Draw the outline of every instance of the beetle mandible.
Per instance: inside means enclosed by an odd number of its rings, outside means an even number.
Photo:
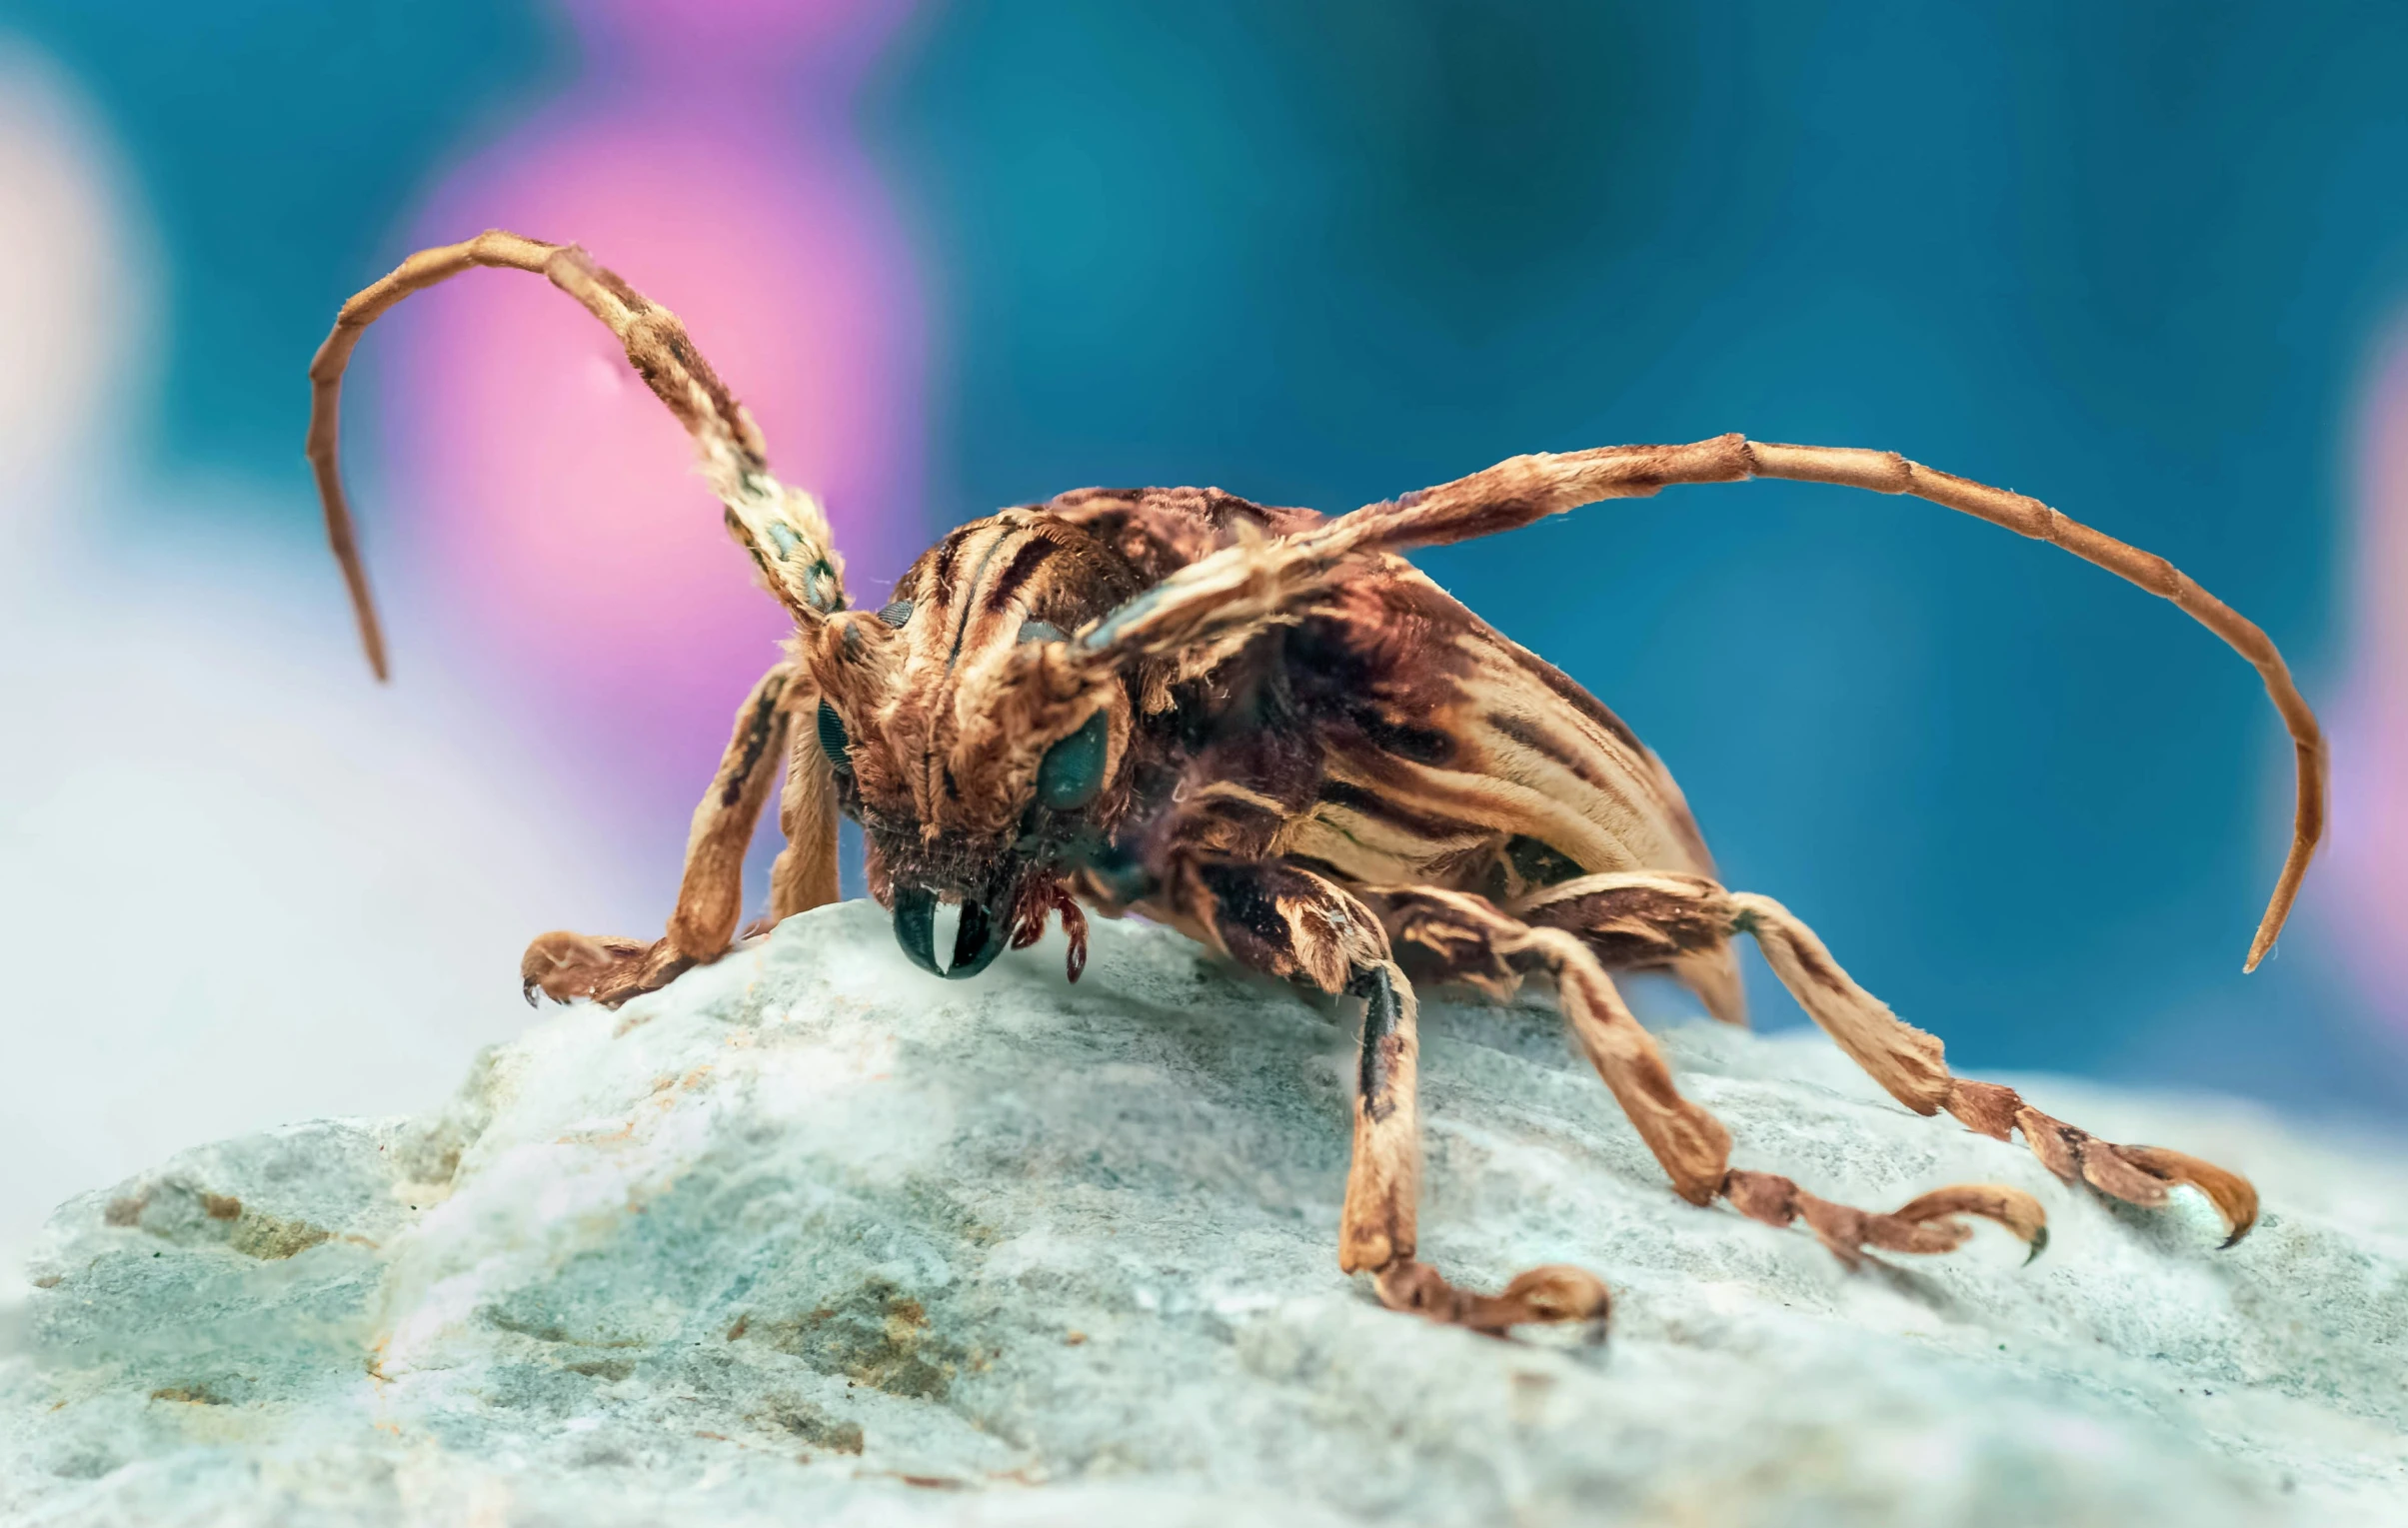
[[[639,375],[690,432],[731,533],[796,623],[784,657],[752,690],[692,829],[679,896],[664,936],[649,942],[552,931],[532,941],[522,968],[525,991],[618,1004],[728,950],[739,932],[745,847],[783,769],[782,828],[768,923],[836,899],[838,812],[863,826],[869,886],[916,964],[963,978],[1064,918],[1074,980],[1085,957],[1084,907],[1162,920],[1250,968],[1363,1001],[1351,1162],[1340,1215],[1339,1264],[1369,1274],[1383,1303],[1482,1331],[1605,1316],[1606,1285],[1576,1266],[1536,1267],[1492,1295],[1459,1288],[1417,1258],[1416,983],[1461,983],[1501,996],[1532,974],[1551,979],[1571,1032],[1683,1198],[1810,1230],[1845,1262],[1870,1249],[1939,1253],[1964,1241],[1967,1213],[1995,1220],[2038,1251],[2046,1217],[2030,1194],[1997,1184],[1945,1186],[1884,1214],[1822,1200],[1782,1175],[1729,1168],[1727,1130],[1679,1092],[1657,1044],[1616,994],[1612,970],[1665,969],[1724,1021],[1744,1022],[1732,938],[1748,933],[1806,1012],[1898,1102],[2005,1140],[2017,1132],[2058,1177],[2145,1206],[2185,1183],[2209,1197],[2236,1242],[2254,1223],[2258,1196],[2244,1178],[2176,1150],[2110,1143],[2029,1107],[2010,1087],[1952,1076],[1937,1037],[1907,1024],[1847,975],[1811,930],[1772,898],[1724,888],[1681,793],[1660,762],[1616,717],[1564,674],[1487,626],[1404,560],[1405,551],[1507,531],[1584,505],[1681,486],[1776,477],[1910,495],[2060,547],[2180,606],[2256,666],[2296,746],[2296,811],[2291,848],[2247,958],[2253,969],[2277,937],[2324,827],[2324,751],[2317,723],[2266,635],[2166,563],[2024,498],[1872,451],[1715,440],[1517,457],[1462,479],[1337,517],[1259,506],[1212,489],[1083,490],[965,524],[916,561],[881,611],[850,610],[825,516],[813,499],[773,478],[760,432],[676,320],[579,249],[497,232],[417,254],[347,303],[313,365],[308,450],[371,665],[383,679],[386,655],[337,468],[337,419],[342,372],[365,327],[406,296],[480,265],[540,273],[611,327]],[[938,902],[961,904],[949,960],[934,949]]]

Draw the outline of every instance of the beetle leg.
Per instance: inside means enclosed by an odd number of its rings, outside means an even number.
[[[1629,1013],[1601,962],[1575,935],[1563,929],[1527,926],[1476,895],[1423,888],[1384,888],[1376,893],[1388,932],[1425,979],[1467,982],[1502,996],[1526,975],[1545,974],[1555,981],[1564,1018],[1585,1053],[1683,1197],[1703,1205],[1720,1192],[1729,1150],[1728,1132],[1709,1112],[1679,1095],[1655,1038]]]
[[[1553,978],[1564,1017],[1588,1057],[1682,1195],[1699,1205],[1724,1196],[1743,1213],[1781,1226],[1802,1217],[1828,1248],[1852,1265],[1866,1248],[1921,1252],[1950,1251],[1970,1233],[1956,1216],[1969,1213],[1995,1219],[2029,1243],[2040,1236],[2044,1218],[2038,1204],[2019,1190],[1989,1185],[1960,1186],[1926,1194],[1891,1214],[1872,1213],[1818,1198],[1783,1176],[1728,1168],[1729,1134],[1711,1114],[1679,1095],[1655,1039],[1624,1007],[1597,949],[1566,927],[1527,922],[1470,893],[1413,887],[1372,891],[1390,935],[1407,958],[1418,955],[1426,977],[1466,982],[1501,995],[1530,973]],[[1649,964],[1664,959],[1667,939],[1675,947],[1696,937],[1695,908],[1665,908],[1650,938],[1627,926],[1619,936],[1650,951]],[[1626,899],[1618,921],[1627,924],[1633,908]],[[1564,884],[1579,885],[1609,877],[1593,876]]]
[[[602,321],[622,343],[630,366],[689,432],[700,455],[703,474],[723,503],[728,530],[753,556],[766,585],[807,629],[845,606],[841,569],[825,515],[815,500],[780,483],[770,474],[765,443],[753,419],[703,358],[674,314],[648,300],[576,245],[554,245],[495,229],[458,244],[420,251],[346,303],[309,369],[314,399],[305,450],[318,483],[329,541],[349,588],[363,644],[378,679],[388,677],[383,637],[360,556],[339,467],[339,417],[342,382],[353,351],[369,326],[403,299],[480,266],[540,273]]]
[[[695,811],[678,900],[664,937],[649,944],[618,938],[592,938],[563,929],[537,936],[521,961],[523,986],[531,1002],[538,988],[560,1002],[587,996],[613,1007],[642,992],[657,989],[693,965],[714,959],[732,943],[741,916],[745,851],[778,771],[798,677],[793,665],[781,663],[764,676],[739,710],[731,740],[710,789]],[[814,807],[810,775],[803,771],[803,785],[789,788],[788,826],[824,830],[826,843],[794,841],[780,858],[788,901],[832,887],[834,872],[834,801],[823,812]]]
[[[1417,1108],[1417,1001],[1410,983],[1394,962],[1379,921],[1358,899],[1326,879],[1276,860],[1247,860],[1185,851],[1177,856],[1148,903],[1255,970],[1364,999],[1353,1122],[1353,1147],[1340,1219],[1339,1263],[1346,1272],[1371,1272],[1379,1297],[1386,1306],[1495,1335],[1526,1322],[1603,1321],[1610,1305],[1605,1284],[1584,1270],[1557,1264],[1524,1272],[1494,1297],[1460,1289],[1414,1257],[1421,1158]]]
[[[839,900],[839,806],[833,767],[817,737],[798,729],[789,753],[780,816],[786,843],[772,866],[770,910],[759,931],[794,914]],[[786,709],[790,716],[795,711],[791,702]]]
[[[1703,877],[1654,872],[1590,875],[1548,886],[1514,904],[1515,915],[1530,923],[1576,931],[1606,965],[1665,959],[1664,950],[1692,951],[1724,943],[1733,932],[1750,932],[1786,988],[1822,1029],[1892,1096],[1920,1115],[1944,1110],[1976,1130],[2004,1141],[2019,1129],[2035,1154],[2056,1175],[2139,1205],[2162,1206],[2170,1186],[2186,1183],[2205,1194],[2226,1222],[2229,1244],[2247,1233],[2257,1216],[2257,1195],[2246,1179],[2210,1163],[2164,1148],[2125,1146],[2107,1142],[2032,1108],[2011,1087],[1953,1077],[1938,1037],[1906,1023],[1846,974],[1812,930],[1770,897],[1728,891]]]

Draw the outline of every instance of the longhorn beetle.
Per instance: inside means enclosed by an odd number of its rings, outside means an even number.
[[[2042,1206],[2014,1187],[1958,1184],[1880,1214],[1820,1199],[1781,1175],[1729,1168],[1725,1127],[1678,1091],[1658,1045],[1617,996],[1611,970],[1665,969],[1724,1021],[1744,1022],[1732,938],[1746,932],[1808,1014],[1898,1102],[2004,1140],[2016,1131],[2058,1177],[2145,1206],[2184,1183],[2205,1193],[2236,1242],[2254,1223],[2258,1197],[2243,1177],[2172,1149],[2113,1144],[2038,1111],[2005,1086],[1952,1076],[1937,1037],[1906,1024],[1847,975],[1812,931],[1772,898],[1723,887],[1679,789],[1651,750],[1565,674],[1491,629],[1402,559],[1407,550],[1504,532],[1574,508],[1676,486],[1772,477],[1907,494],[2058,546],[2180,606],[2256,666],[2296,745],[2296,815],[2290,851],[2247,958],[2253,969],[2277,937],[2323,828],[2324,755],[2317,723],[2266,635],[2166,563],[2023,498],[1876,452],[1719,439],[1527,456],[1340,517],[1255,505],[1213,489],[1080,490],[963,525],[913,563],[883,610],[851,610],[822,509],[771,475],[761,433],[672,316],[575,247],[496,232],[417,254],[347,303],[314,364],[308,453],[372,667],[388,670],[337,467],[338,390],[364,328],[404,297],[479,265],[541,273],[612,329],[636,371],[690,433],[732,534],[796,624],[783,658],[754,686],[693,824],[679,896],[664,936],[649,942],[551,931],[533,940],[522,966],[525,991],[618,1004],[728,950],[739,930],[744,849],[783,764],[782,828],[768,922],[836,899],[838,812],[865,830],[868,883],[914,963],[962,979],[1064,919],[1074,980],[1085,958],[1084,906],[1166,922],[1247,967],[1363,1001],[1352,1155],[1338,1230],[1340,1267],[1369,1273],[1385,1305],[1493,1333],[1524,1322],[1601,1320],[1608,1290],[1575,1266],[1537,1267],[1490,1295],[1459,1288],[1417,1259],[1416,983],[1460,982],[1501,997],[1528,975],[1550,978],[1571,1032],[1682,1196],[1783,1226],[1799,1220],[1851,1265],[1867,1250],[1945,1252],[1967,1237],[1966,1214],[1994,1219],[2037,1251],[2046,1239]],[[961,904],[950,961],[933,948],[938,902]]]

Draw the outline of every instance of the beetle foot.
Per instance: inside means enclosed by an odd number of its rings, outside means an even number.
[[[1734,1169],[1724,1175],[1721,1192],[1742,1214],[1779,1227],[1802,1219],[1829,1251],[1852,1268],[1860,1264],[1866,1250],[1932,1253],[1954,1250],[1972,1234],[1960,1216],[1976,1215],[1996,1221],[2029,1246],[2034,1257],[2046,1244],[2045,1211],[2028,1192],[1999,1185],[1958,1185],[1932,1191],[1887,1214],[1874,1213],[1819,1198],[1803,1190],[1790,1179],[1769,1173]]]
[[[2033,1109],[2009,1086],[1954,1078],[1944,1107],[1970,1128],[2003,1140],[2019,1129],[2037,1158],[2067,1183],[2083,1182],[2113,1197],[2150,1208],[2164,1204],[2170,1186],[2187,1185],[2204,1193],[2225,1223],[2228,1248],[2249,1232],[2259,1211],[2256,1191],[2246,1178],[2198,1158],[2166,1148],[2118,1145]]]
[[[659,988],[696,963],[665,938],[648,943],[617,937],[592,937],[566,930],[557,930],[537,936],[529,945],[522,959],[522,991],[532,1006],[538,990],[562,1004],[584,996],[613,1009],[633,997]]]
[[[1585,1270],[1566,1264],[1545,1265],[1517,1275],[1498,1296],[1483,1295],[1453,1286],[1428,1265],[1403,1257],[1380,1270],[1374,1280],[1379,1299],[1388,1309],[1417,1314],[1440,1323],[1461,1325],[1490,1336],[1502,1336],[1512,1327],[1525,1324],[1586,1322],[1592,1342],[1603,1337],[1610,1311],[1610,1295],[1605,1283]]]

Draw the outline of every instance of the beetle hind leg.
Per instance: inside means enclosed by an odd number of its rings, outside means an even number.
[[[1728,891],[1704,877],[1652,872],[1591,875],[1553,885],[1514,904],[1517,915],[1536,924],[1576,931],[1607,965],[1665,960],[1667,949],[1685,952],[1724,943],[1738,931],[1751,934],[1785,987],[1837,1045],[1898,1101],[1921,1115],[1946,1111],[1974,1130],[2007,1141],[2019,1130],[2037,1157],[2059,1178],[2147,1208],[2161,1206],[2174,1185],[2194,1186],[2208,1198],[2225,1222],[2229,1245],[2248,1233],[2257,1214],[2257,1194],[2246,1178],[2169,1148],[2116,1145],[2041,1112],[2007,1086],[1954,1077],[1947,1067],[1940,1038],[1907,1023],[1850,977],[1811,929],[1771,897]]]
[[[2247,1235],[2257,1216],[2256,1190],[2246,1179],[2219,1166],[2168,1148],[2120,1145],[2102,1139],[2033,1108],[2011,1087],[1955,1077],[1946,1067],[1941,1040],[1904,1022],[1846,975],[1814,933],[1774,900],[1737,892],[1729,898],[1739,912],[1737,925],[1751,932],[1784,984],[1831,1037],[1898,1100],[1926,1115],[1942,1108],[1974,1130],[2003,1141],[2019,1130],[2035,1155],[2059,1178],[2144,1207],[2162,1207],[2173,1185],[2191,1185],[2206,1196],[2225,1222],[2227,1247]]]
[[[1587,1056],[1683,1197],[1703,1206],[1719,1196],[1750,1217],[1781,1226],[1802,1219],[1826,1246],[1851,1265],[1868,1249],[1931,1253],[1953,1250],[1969,1236],[1965,1214],[1993,1219],[2030,1245],[2041,1243],[2045,1217],[2037,1202],[2019,1190],[1995,1185],[1961,1185],[1930,1192],[1885,1215],[1821,1199],[1778,1174],[1729,1168],[1729,1133],[1710,1113],[1679,1095],[1659,1046],[1622,1002],[1605,967],[1610,956],[1626,964],[1661,964],[1680,951],[1704,948],[1709,930],[1726,939],[1730,914],[1690,898],[1661,899],[1654,877],[1621,877],[1640,882],[1611,909],[1597,909],[1586,939],[1569,929],[1508,914],[1477,895],[1426,888],[1386,888],[1374,893],[1390,936],[1430,979],[1459,981],[1502,996],[1527,974],[1552,976],[1564,1018]],[[1710,887],[1695,877],[1660,877]],[[1595,876],[1564,884],[1583,885],[1609,877]]]

